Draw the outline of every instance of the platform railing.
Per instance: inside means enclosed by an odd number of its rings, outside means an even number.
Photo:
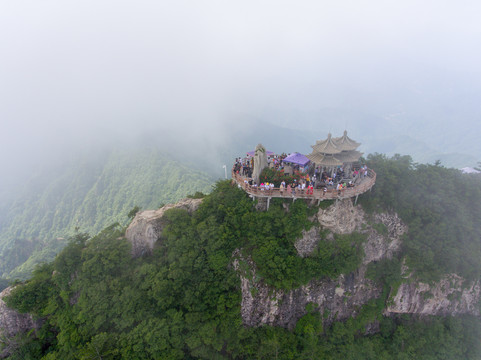
[[[343,199],[357,196],[370,190],[376,182],[376,174],[372,169],[368,169],[367,177],[362,180],[359,184],[352,187],[344,188],[340,190],[334,189],[327,189],[325,192],[324,189],[307,189],[300,190],[296,188],[292,189],[290,193],[287,192],[287,189],[273,188],[266,190],[259,187],[249,185],[245,180],[249,181],[251,179],[233,171],[232,172],[232,178],[241,188],[254,197],[263,197],[296,198],[313,199],[322,200]]]

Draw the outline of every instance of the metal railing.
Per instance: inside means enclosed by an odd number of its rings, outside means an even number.
[[[363,178],[361,182],[353,187],[344,188],[340,190],[334,189],[327,189],[325,192],[324,189],[307,189],[300,190],[296,188],[292,190],[288,193],[287,189],[273,188],[266,190],[259,187],[249,185],[245,180],[249,181],[251,179],[241,175],[232,171],[232,179],[246,192],[255,197],[265,197],[269,198],[273,197],[284,198],[298,198],[322,200],[342,199],[354,197],[366,192],[372,188],[376,180],[376,174],[372,169],[368,169],[367,177]]]

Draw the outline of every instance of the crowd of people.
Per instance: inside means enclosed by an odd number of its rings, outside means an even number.
[[[268,158],[268,163],[269,167],[278,171],[283,171],[287,167],[298,175],[299,179],[294,179],[287,183],[284,179],[278,184],[265,181],[258,184],[252,179],[252,175],[254,166],[254,159],[250,156],[243,158],[236,158],[233,168],[234,173],[244,177],[244,183],[260,191],[265,191],[267,195],[275,188],[279,189],[281,195],[291,196],[302,195],[312,195],[315,189],[321,189],[324,195],[328,190],[336,190],[340,193],[343,189],[355,187],[358,182],[368,175],[368,169],[366,165],[356,168],[347,175],[343,166],[339,166],[330,171],[309,165],[302,167],[298,165],[290,163],[285,163],[286,154],[274,155]]]

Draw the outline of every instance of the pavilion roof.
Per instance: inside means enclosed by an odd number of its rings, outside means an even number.
[[[310,146],[314,149],[313,153],[328,154],[336,154],[341,152],[342,150],[338,148],[333,139],[331,133],[329,133],[327,139],[323,141],[316,141],[316,145]]]
[[[339,166],[343,164],[342,162],[332,155],[325,155],[318,153],[314,152],[306,156],[312,161],[310,162],[312,162],[319,166]]]
[[[347,136],[347,132],[345,129],[343,136],[342,136],[338,138],[334,138],[333,140],[337,147],[343,151],[347,151],[354,150],[361,145],[361,144],[353,140]]]
[[[363,153],[353,150],[355,151],[342,151],[341,153],[337,154],[336,153],[336,158],[344,163],[352,163],[358,161],[359,159],[363,154]]]

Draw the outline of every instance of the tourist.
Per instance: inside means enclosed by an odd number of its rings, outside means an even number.
[[[283,180],[280,185],[280,192],[281,196],[283,195],[285,187],[285,183]]]
[[[307,195],[312,195],[313,193],[313,187],[311,183],[308,187],[307,185]]]

